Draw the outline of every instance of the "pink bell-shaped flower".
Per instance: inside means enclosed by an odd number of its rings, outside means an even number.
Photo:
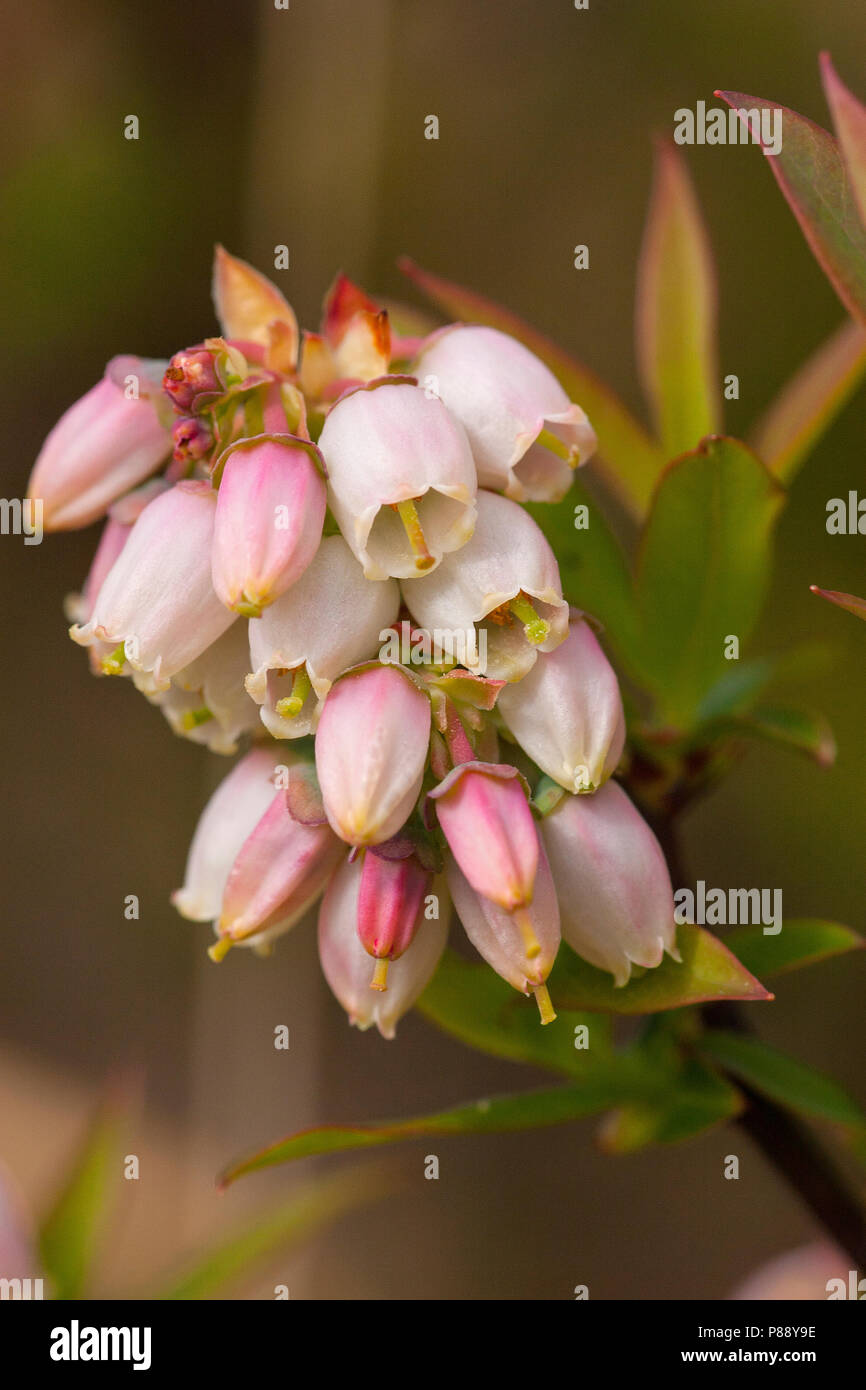
[[[172,902],[183,917],[199,922],[215,920],[219,916],[226,880],[241,847],[274,799],[275,752],[273,748],[258,747],[253,749],[235,765],[213,793],[200,817],[189,851],[183,887],[172,894]],[[279,750],[281,762],[287,762],[283,750]]]
[[[369,664],[349,671],[333,684],[325,700],[316,735],[316,767],[327,817],[335,832],[350,845],[364,846],[388,840],[404,825],[420,794],[429,745],[431,718],[430,700],[404,668],[394,665]]]
[[[408,378],[386,377],[341,396],[328,415],[318,443],[328,470],[330,505],[342,534],[363,567],[366,577],[373,580],[430,573],[446,553],[458,550],[471,536],[475,520],[476,472],[464,430],[437,399],[429,398]]]
[[[235,623],[194,661],[173,676],[168,690],[154,689],[150,675],[133,674],[135,683],[162,712],[176,734],[224,756],[236,752],[239,738],[259,728],[258,708],[246,691],[244,683],[249,664],[249,648],[247,624],[241,621]]]
[[[545,982],[554,963],[560,942],[560,918],[551,871],[542,848],[539,856],[532,903],[527,907],[510,912],[473,887],[456,861],[449,864],[447,874],[449,887],[456,911],[473,945],[498,974],[521,993],[534,993],[543,1025],[554,1020],[555,1014]]]
[[[110,361],[103,379],[65,412],[44,441],[28,484],[28,498],[41,501],[43,529],[53,531],[82,528],[104,515],[111,503],[146,479],[171,452],[172,443],[167,422],[162,419],[158,408],[159,388],[152,378],[155,365],[129,356]]]
[[[261,708],[261,721],[276,738],[295,738],[314,731],[323,701],[334,680],[346,669],[374,657],[381,645],[382,635],[395,622],[401,601],[397,581],[371,582],[364,578],[363,571],[340,535],[324,539],[309,566],[292,587],[249,624],[251,674],[247,678],[246,689]]]
[[[490,327],[458,324],[437,331],[422,349],[414,369],[423,388],[436,393],[468,433],[480,485],[521,501],[559,501],[570,487],[573,469],[593,455],[597,438],[583,410],[572,402],[549,368],[517,339]]]
[[[344,847],[326,823],[303,823],[292,815],[286,793],[278,790],[265,812],[239,850],[227,879],[218,922],[219,941],[211,950],[212,957],[219,960],[231,945],[241,944],[261,947],[293,926],[316,900],[345,852]]]
[[[539,838],[522,779],[515,768],[502,764],[467,762],[456,766],[428,796],[435,804],[439,824],[454,856],[472,887],[506,911],[527,907],[532,902],[539,857]]]
[[[364,855],[359,893],[357,930],[360,940],[368,954],[377,961],[372,983],[374,988],[385,990],[389,962],[398,959],[408,949],[422,921],[424,902],[433,876],[412,852],[398,858],[384,855],[368,848]]]
[[[414,1004],[436,971],[446,943],[450,913],[450,904],[442,882],[434,882],[435,911],[429,919],[424,911],[410,944],[400,956],[389,964],[386,989],[371,984],[371,959],[359,937],[358,928],[362,864],[346,859],[331,878],[319,911],[318,934],[320,962],[329,986],[349,1017],[350,1023],[364,1030],[375,1023],[383,1037],[394,1038],[397,1022]]]
[[[627,984],[633,964],[649,968],[659,965],[665,950],[677,960],[673,892],[665,857],[651,829],[618,784],[610,780],[592,796],[565,796],[541,823],[541,834],[553,874],[560,909],[563,939],[589,963],[612,974],[617,985]]]
[[[212,553],[213,586],[225,606],[247,618],[254,618],[296,582],[311,562],[320,543],[326,508],[326,491],[319,452],[310,442],[288,436],[263,436],[234,443],[222,456],[216,467],[221,470]]]
[[[102,664],[108,672],[121,672],[125,665],[152,676],[153,689],[168,689],[170,678],[201,655],[236,619],[219,601],[211,583],[211,547],[217,496],[207,481],[178,483],[145,506],[119,556],[101,585],[88,622],[70,628],[72,639],[85,647],[97,642],[108,643],[112,653]]]
[[[542,655],[521,681],[503,687],[496,706],[523,749],[548,776],[572,793],[592,791],[601,786],[615,769],[622,755],[625,738],[625,720],[617,678],[588,622],[579,619],[571,623],[568,638],[554,651]]]
[[[522,506],[491,492],[478,491],[476,532],[459,553],[447,556],[436,570],[423,578],[405,578],[401,584],[405,600],[419,628],[442,633],[441,645],[448,655],[458,656],[458,645],[475,626],[479,628],[477,645],[481,658],[473,669],[477,674],[510,681],[520,680],[535,662],[539,652],[552,651],[568,634],[568,606],[562,595],[559,570],[553,551],[540,529]]]

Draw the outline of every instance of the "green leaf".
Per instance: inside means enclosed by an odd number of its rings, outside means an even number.
[[[527,508],[554,548],[560,568],[564,594],[569,601],[599,620],[605,627],[606,644],[621,667],[634,677],[638,674],[638,624],[630,568],[622,548],[613,535],[600,509],[577,475],[567,499],[557,504],[529,504]],[[579,530],[574,527],[576,505],[585,505],[588,510],[588,527]]]
[[[384,1197],[394,1190],[393,1173],[387,1182],[384,1169],[367,1167],[338,1172],[305,1185],[265,1214],[261,1213],[209,1249],[165,1287],[148,1296],[163,1300],[202,1300],[219,1295],[226,1288],[250,1277],[256,1266],[279,1254],[287,1254],[344,1214],[362,1205]]]
[[[751,439],[753,449],[782,483],[789,485],[813,448],[866,376],[866,330],[858,323],[847,321],[812,354],[782,389],[756,427]]]
[[[54,1297],[62,1300],[82,1298],[87,1287],[99,1241],[106,1221],[113,1188],[119,1184],[122,1172],[123,1140],[129,1104],[128,1098],[117,1092],[106,1099],[96,1112],[69,1173],[40,1228],[39,1245],[42,1265],[52,1284]]]
[[[642,665],[663,719],[686,729],[694,724],[703,699],[730,666],[725,656],[726,637],[736,635],[742,648],[760,613],[770,567],[772,527],[783,497],[782,489],[759,459],[739,441],[724,437],[706,438],[698,449],[672,462],[663,475],[642,537],[636,583],[642,627]]]
[[[729,668],[709,690],[702,701],[697,714],[697,723],[703,725],[739,712],[750,703],[760,690],[774,677],[776,662],[766,656],[749,661],[740,661],[729,663]]]
[[[721,401],[717,360],[715,276],[708,239],[684,159],[675,146],[665,141],[657,143],[654,181],[638,271],[636,307],[636,337],[639,369],[663,450],[668,459],[694,447],[701,438],[721,428]]]
[[[768,1097],[796,1111],[811,1117],[826,1119],[858,1130],[866,1126],[866,1115],[838,1083],[800,1062],[754,1038],[720,1030],[708,1030],[700,1035],[696,1045],[700,1053],[719,1064]]]
[[[810,591],[863,620],[866,620],[866,599],[861,598],[844,592],[825,590],[813,585]]]
[[[786,707],[760,707],[749,712],[720,721],[715,727],[719,731],[741,734],[780,744],[805,753],[823,767],[832,766],[836,756],[836,745],[832,730],[824,717],[815,713]]]
[[[457,1134],[481,1134],[528,1129],[569,1122],[599,1111],[619,1099],[634,1097],[637,1085],[623,1070],[621,1074],[596,1078],[590,1076],[581,1087],[571,1086],[482,1099],[434,1114],[409,1119],[342,1125],[326,1125],[290,1136],[231,1166],[220,1178],[220,1186],[225,1187],[244,1174],[319,1154],[382,1146],[410,1140]]]
[[[599,1142],[605,1152],[616,1154],[633,1153],[652,1144],[669,1144],[691,1138],[737,1116],[744,1107],[743,1097],[731,1084],[696,1059],[691,1059],[684,1067],[670,1093],[661,1100],[646,1100],[622,1107],[610,1113],[603,1122],[599,1134]]]
[[[632,979],[623,987],[614,986],[611,976],[585,962],[563,943],[548,984],[555,1008],[633,1014],[653,1013],[697,1003],[724,999],[769,1000],[773,997],[719,939],[701,927],[685,924],[677,928],[677,943],[682,959],[679,963],[666,955],[660,965]]]
[[[519,994],[486,964],[465,961],[449,947],[417,1006],[429,1020],[470,1047],[494,1056],[544,1067],[569,1076],[583,1077],[599,1058],[608,1055],[610,1047],[608,1020],[558,1010],[557,1020],[541,1027],[535,1002]],[[588,1048],[575,1048],[575,1030],[580,1024],[588,1028]]]
[[[787,972],[864,946],[864,939],[849,927],[832,922],[815,919],[794,919],[783,923],[782,930],[777,934],[765,934],[761,926],[744,926],[735,928],[725,935],[725,944],[750,971],[762,977]]]
[[[585,410],[598,436],[598,454],[587,466],[600,475],[605,486],[633,516],[640,517],[645,511],[664,460],[662,453],[612,390],[587,367],[510,311],[474,291],[422,269],[405,257],[399,261],[400,268],[443,313],[465,321],[485,324],[516,337],[546,363],[558,378],[571,399]]]
[[[723,91],[716,93],[732,107],[743,112],[781,111],[783,139],[780,153],[768,157],[767,161],[815,256],[846,308],[856,318],[866,322],[866,231],[859,217],[853,190],[838,144],[828,132],[796,112],[778,104],[738,92]]]
[[[826,51],[820,55],[823,85],[855,198],[859,209],[861,223],[866,225],[866,108],[842,82],[836,73],[829,55]]]

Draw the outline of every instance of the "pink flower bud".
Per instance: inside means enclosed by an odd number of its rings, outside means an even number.
[[[473,536],[457,555],[447,556],[433,573],[420,579],[405,578],[401,584],[405,600],[418,626],[428,631],[443,631],[443,647],[450,656],[449,634],[462,635],[474,625],[484,626],[486,654],[473,669],[478,674],[509,681],[519,681],[536,661],[538,652],[550,651],[567,637],[569,608],[562,596],[559,570],[553,551],[540,529],[523,507],[491,492],[477,492],[477,523]],[[479,640],[479,653],[485,645]]]
[[[532,902],[539,857],[539,840],[522,779],[516,769],[503,764],[468,762],[457,766],[428,796],[435,801],[439,823],[458,864],[474,890],[508,911],[526,907]]]
[[[457,324],[436,332],[422,350],[414,369],[422,387],[436,392],[452,414],[463,423],[473,451],[480,486],[502,492],[516,500],[559,501],[571,485],[573,467],[585,462],[595,450],[596,437],[583,410],[569,401],[568,396],[547,366],[519,341],[490,327]]]
[[[172,902],[182,916],[195,921],[208,921],[218,918],[228,875],[241,847],[274,799],[275,752],[271,749],[255,748],[237,763],[211,796],[199,820],[189,851],[183,887],[172,894]],[[280,761],[286,762],[286,755],[280,749]]]
[[[88,623],[71,627],[70,634],[81,646],[103,641],[118,649],[116,665],[119,670],[125,660],[133,669],[153,675],[153,688],[168,689],[170,678],[201,655],[235,620],[215,595],[211,581],[211,548],[217,497],[208,482],[181,482],[154,499],[139,516],[124,548],[102,584]]]
[[[213,585],[223,604],[246,617],[256,617],[303,574],[319,547],[326,508],[326,488],[319,469],[320,457],[314,445],[291,436],[263,436],[231,445],[218,464],[222,471],[217,503],[212,562]]]
[[[396,580],[372,583],[364,578],[361,568],[341,536],[324,538],[313,560],[298,581],[249,625],[251,674],[247,678],[247,691],[260,706],[263,725],[278,739],[304,736],[315,729],[322,702],[337,676],[351,666],[374,657],[381,644],[381,635],[396,619],[401,601]]]
[[[534,992],[543,1024],[550,1022],[555,1016],[545,984],[556,957],[560,942],[560,920],[553,880],[546,856],[542,849],[539,856],[533,901],[529,907],[510,912],[476,891],[456,863],[448,863],[447,880],[456,911],[470,940],[482,956],[502,978],[522,993]]]
[[[172,444],[155,406],[148,376],[150,365],[131,357],[110,362],[103,379],[65,412],[45,440],[33,470],[28,487],[28,498],[42,500],[44,529],[51,531],[82,528],[100,517],[114,500],[146,479],[168,455]],[[126,386],[119,373],[129,367]],[[137,394],[129,398],[127,392],[133,388]]]
[[[430,572],[447,552],[458,550],[472,534],[475,516],[476,473],[464,431],[436,398],[429,398],[406,378],[383,378],[342,397],[327,416],[319,443],[328,468],[330,505],[343,535],[362,565],[367,578],[378,580]]]
[[[627,984],[632,966],[657,967],[665,951],[676,957],[673,891],[665,858],[652,831],[617,782],[609,781],[592,796],[566,796],[541,823],[542,837],[554,877],[561,916],[563,937],[573,949],[589,963],[612,974],[617,985]]]
[[[423,905],[432,877],[413,853],[401,858],[386,857],[371,849],[364,854],[359,894],[357,927],[359,938],[369,955],[379,960],[397,960],[411,943],[421,922]]]
[[[592,791],[603,784],[617,766],[624,748],[625,720],[617,678],[587,621],[573,621],[567,639],[554,651],[541,656],[528,674],[520,681],[503,687],[496,706],[523,749],[549,777],[571,792]]]
[[[344,853],[344,848],[327,824],[304,824],[292,817],[285,792],[278,791],[269,806],[240,849],[229,874],[224,891],[218,927],[223,942],[262,945],[294,925],[319,896]]]
[[[414,1004],[436,971],[446,942],[450,912],[447,896],[440,880],[434,884],[439,915],[429,920],[423,915],[411,943],[401,956],[389,964],[386,989],[371,987],[372,962],[358,935],[359,902],[362,871],[361,863],[346,860],[333,876],[325,893],[319,913],[318,935],[320,962],[330,988],[348,1014],[350,1023],[363,1030],[375,1023],[383,1037],[393,1039],[397,1022]]]
[[[195,462],[207,456],[213,447],[214,439],[210,424],[202,417],[189,416],[180,419],[173,425],[172,436],[174,444],[173,457],[176,463],[186,463]]]
[[[178,351],[172,358],[163,378],[163,388],[178,411],[186,416],[223,393],[224,388],[220,378],[214,352],[202,345]]]
[[[360,667],[344,675],[332,686],[326,698],[316,734],[316,765],[327,817],[334,830],[345,842],[359,846],[377,844],[392,837],[404,825],[420,794],[429,743],[431,720],[430,701],[403,667],[377,664]]]

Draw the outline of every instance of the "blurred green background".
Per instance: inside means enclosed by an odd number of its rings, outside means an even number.
[[[637,411],[632,319],[635,266],[651,175],[651,133],[672,131],[673,113],[724,86],[779,100],[827,125],[816,55],[829,48],[844,80],[866,98],[866,13],[848,0],[726,0],[726,4],[592,0],[586,12],[566,0],[295,0],[282,12],[269,0],[36,3],[5,7],[0,111],[3,174],[0,255],[7,324],[0,343],[5,400],[4,496],[20,496],[44,433],[117,351],[163,357],[214,330],[208,281],[214,240],[269,272],[275,244],[289,245],[291,264],[278,281],[308,327],[337,267],[377,292],[410,298],[393,262],[401,252],[510,306],[605,375]],[[180,740],[127,684],[91,680],[83,654],[66,640],[61,600],[86,574],[96,530],[29,546],[2,538],[5,651],[5,927],[0,992],[0,1152],[30,1202],[43,1201],[94,1090],[110,1067],[134,1060],[146,1073],[142,1180],[126,1186],[104,1290],[218,1227],[254,1198],[289,1187],[293,1174],[263,1175],[217,1199],[212,1175],[225,1159],[315,1121],[406,1115],[534,1082],[533,1073],[471,1054],[412,1016],[392,1044],[350,1030],[318,973],[312,923],[293,932],[267,964],[239,951],[217,970],[204,956],[208,933],[177,918],[168,904],[218,761]],[[442,1141],[439,1182],[423,1180],[424,1148],[406,1151],[407,1185],[385,1206],[350,1217],[290,1268],[291,1297],[569,1298],[579,1282],[596,1298],[719,1298],[755,1264],[815,1234],[810,1220],[738,1132],[721,1130],[687,1146],[625,1159],[602,1158],[586,1125],[494,1139]],[[864,484],[864,397],[861,391],[804,468],[779,527],[772,597],[752,653],[821,638],[829,649],[825,669],[803,675],[799,697],[828,714],[839,741],[838,765],[828,773],[777,749],[757,748],[683,826],[690,874],[710,884],[781,887],[788,915],[822,915],[863,929],[866,636],[862,624],[810,596],[809,583],[863,593],[866,561],[863,538],[826,535],[825,502]],[[743,432],[802,359],[844,317],[756,149],[719,146],[686,151],[720,268],[721,372],[740,376],[740,400],[730,405],[729,430]],[[834,1074],[863,1100],[864,960],[847,958],[779,981],[776,1002],[755,1012],[763,1036]],[[740,1181],[722,1180],[724,1155],[741,1155]],[[273,1027],[290,1025],[291,1051],[274,1052]],[[141,896],[140,922],[123,919],[125,894]],[[573,269],[574,244],[590,246],[590,270]],[[140,117],[139,141],[122,138],[127,114]],[[272,1296],[273,1278],[251,1282],[246,1295]],[[424,139],[426,115],[439,116],[440,140]]]

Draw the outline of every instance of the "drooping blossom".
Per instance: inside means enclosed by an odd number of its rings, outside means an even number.
[[[565,796],[541,823],[541,836],[553,872],[559,904],[563,938],[587,962],[611,973],[617,986],[627,984],[633,965],[651,968],[659,965],[665,952],[677,958],[673,892],[665,857],[653,832],[618,783],[609,781],[591,796]]]
[[[342,396],[328,415],[318,443],[327,465],[330,506],[343,535],[364,569],[365,577],[376,580],[431,572],[447,553],[458,551],[471,536],[475,521],[476,472],[464,430],[437,398],[428,398],[409,378],[387,377]]]
[[[436,915],[420,921],[411,943],[403,953],[389,964],[386,989],[371,988],[371,959],[358,935],[358,915],[362,868],[359,862],[345,859],[331,880],[319,909],[318,930],[319,954],[323,972],[334,994],[348,1015],[350,1023],[363,1030],[375,1024],[382,1036],[393,1039],[398,1021],[414,1004],[434,974],[446,943],[450,913],[450,903],[443,882],[436,880],[433,889],[437,905]]]
[[[434,572],[423,578],[403,578],[402,591],[415,622],[427,631],[441,630],[446,651],[453,650],[458,637],[474,627],[484,627],[484,642],[478,641],[478,649],[487,653],[478,663],[477,674],[517,682],[533,667],[539,652],[549,652],[567,637],[569,608],[562,595],[559,570],[553,551],[539,527],[520,505],[491,492],[479,491],[477,499],[478,518],[473,536],[458,554],[447,556]]]
[[[584,620],[572,621],[567,639],[552,652],[544,653],[521,681],[504,686],[496,705],[523,749],[549,777],[571,792],[592,791],[601,786],[616,768],[624,749],[625,719],[617,678],[589,624]]]
[[[431,723],[430,701],[410,674],[401,667],[390,665],[366,665],[350,671],[333,684],[325,700],[316,734],[316,766],[327,818],[335,831],[345,842],[359,847],[389,840],[404,824],[419,798],[427,757]]]
[[[572,482],[572,470],[592,457],[597,439],[582,408],[572,402],[549,368],[523,344],[507,334],[486,326],[455,324],[438,331],[424,345],[413,368],[424,388],[436,393],[467,431],[481,487],[499,491],[518,501],[560,501]]]
[[[41,499],[44,530],[53,531],[81,528],[102,517],[113,502],[149,477],[170,453],[172,445],[167,423],[159,409],[159,391],[153,376],[162,366],[132,357],[112,358],[101,381],[67,410],[47,436],[32,471],[26,496],[31,499]]]

